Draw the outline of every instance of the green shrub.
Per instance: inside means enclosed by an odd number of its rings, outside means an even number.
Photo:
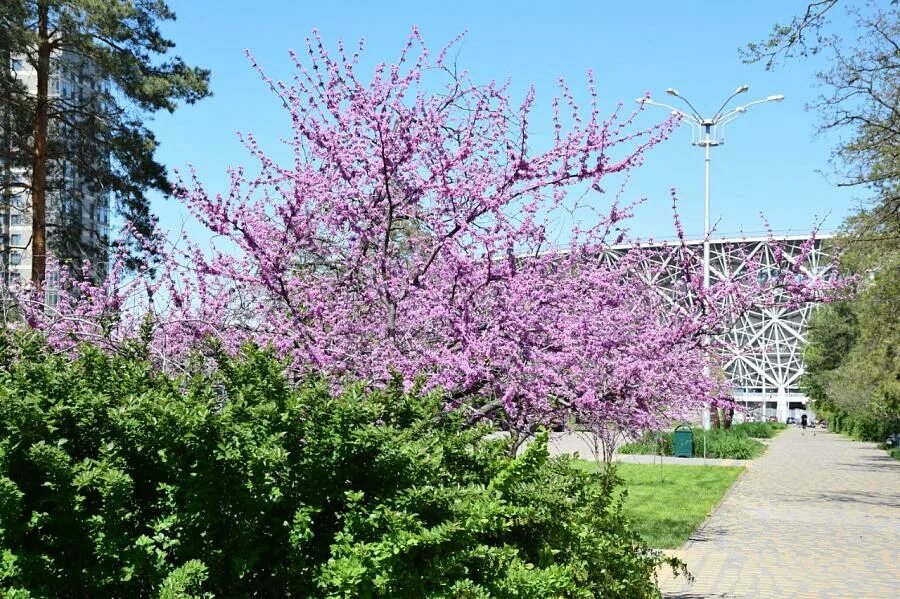
[[[618,452],[622,454],[665,455],[673,455],[673,433],[666,433],[648,432],[635,441],[624,444],[618,448]]]
[[[779,432],[785,429],[787,425],[776,422],[744,422],[746,423],[737,424],[732,427],[734,431],[745,435],[749,437],[758,438],[772,438]]]
[[[751,437],[758,436],[761,430],[754,427],[747,427],[743,424],[735,426],[732,430],[716,429],[705,431],[701,428],[693,428],[693,453],[695,457],[702,457],[704,453],[704,436],[705,438],[705,455],[710,458],[729,459],[753,459],[765,452],[765,445]],[[626,444],[619,448],[619,453],[626,454],[659,454],[669,456],[674,455],[674,432],[663,433],[649,432],[635,442]],[[768,432],[769,437],[775,432]],[[756,433],[751,436],[750,432]]]
[[[0,585],[6,596],[183,597],[649,597],[657,595],[653,573],[662,562],[675,563],[646,548],[627,524],[614,480],[578,471],[565,459],[548,457],[545,436],[518,458],[508,458],[505,441],[485,439],[488,429],[465,428],[461,415],[445,412],[437,396],[404,391],[399,385],[374,393],[355,386],[336,396],[327,384],[315,378],[289,385],[278,362],[257,349],[183,379],[157,375],[137,350],[113,357],[85,347],[74,361],[47,351],[40,343],[28,341],[0,377]]]
[[[851,414],[839,411],[833,412],[822,410],[820,415],[827,420],[829,431],[845,434],[858,441],[883,442],[894,430],[896,425],[888,420],[875,415],[863,414]]]
[[[765,452],[765,445],[739,431],[728,431],[721,429],[713,429],[706,432],[706,456],[711,458],[734,459],[753,459]],[[703,456],[704,446],[704,437],[702,429],[694,429],[694,456]]]

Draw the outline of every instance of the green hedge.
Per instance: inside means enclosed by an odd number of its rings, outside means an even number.
[[[739,433],[743,433],[747,436],[755,438],[772,438],[779,432],[786,429],[787,425],[783,423],[773,422],[747,422],[734,425],[733,430]]]
[[[706,456],[710,458],[729,459],[753,459],[765,452],[765,445],[754,439],[754,437],[763,438],[771,437],[785,427],[776,423],[746,423],[733,426],[732,430],[716,429],[705,431],[701,428],[693,428],[693,455],[701,458],[704,454],[704,435],[706,438]],[[639,440],[626,444],[619,448],[621,454],[660,454],[668,456],[674,455],[673,447],[674,431],[663,433],[648,432]]]
[[[627,523],[613,481],[575,470],[565,458],[548,458],[545,436],[518,458],[509,458],[504,440],[485,440],[489,428],[466,429],[460,414],[445,412],[437,396],[404,391],[399,385],[379,392],[355,386],[336,396],[328,384],[315,378],[291,385],[282,374],[282,366],[262,351],[249,350],[237,360],[222,360],[215,369],[199,361],[193,375],[175,379],[155,373],[138,346],[113,358],[86,347],[74,361],[52,353],[39,342],[29,341],[0,350],[4,367],[0,373],[0,589],[9,597],[647,597],[657,596],[653,573],[662,562],[676,563],[646,548]]]
[[[873,415],[850,414],[843,412],[828,413],[823,411],[821,415],[827,420],[829,430],[847,435],[858,441],[883,442],[893,431],[892,423],[884,419],[880,419]]]

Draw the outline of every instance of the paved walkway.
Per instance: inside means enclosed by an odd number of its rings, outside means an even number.
[[[838,435],[822,431],[803,433],[793,426],[774,439],[765,455],[752,463],[705,525],[677,552],[697,580],[692,584],[665,574],[659,582],[667,599],[708,598],[900,598],[900,464],[871,444],[852,442]]]

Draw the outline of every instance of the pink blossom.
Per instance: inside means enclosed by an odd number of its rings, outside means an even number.
[[[511,423],[522,426],[570,417],[599,427],[646,428],[687,414],[703,404],[727,404],[728,387],[713,375],[720,335],[742,311],[769,301],[809,301],[822,292],[822,281],[797,281],[788,263],[778,280],[733,279],[704,290],[696,256],[681,242],[666,249],[682,268],[672,302],[660,294],[646,249],[637,246],[619,261],[605,259],[612,244],[619,243],[631,208],[615,202],[592,228],[573,230],[566,251],[553,251],[546,232],[557,213],[574,207],[586,184],[597,191],[608,176],[640,166],[647,151],[664,140],[678,123],[668,120],[643,130],[633,126],[636,112],[600,117],[592,75],[589,79],[590,108],[582,111],[564,82],[552,108],[553,141],[540,152],[529,142],[534,89],[515,108],[503,84],[478,85],[447,63],[448,47],[433,60],[415,29],[396,65],[380,65],[367,83],[358,71],[358,53],[329,55],[317,34],[307,40],[306,56],[292,55],[297,73],[291,82],[272,81],[250,56],[263,81],[281,99],[290,117],[293,159],[282,164],[265,151],[251,134],[241,137],[255,166],[231,168],[229,190],[211,195],[190,169],[176,184],[178,197],[205,227],[228,242],[209,252],[186,239],[170,246],[163,236],[142,242],[162,259],[157,277],[127,275],[120,254],[105,281],[98,285],[62,273],[62,287],[70,290],[51,308],[32,296],[23,301],[30,325],[46,331],[52,345],[66,351],[85,339],[112,349],[148,330],[151,352],[160,368],[176,371],[211,340],[232,355],[248,342],[266,346],[288,361],[293,376],[323,372],[338,386],[351,379],[384,386],[395,374],[444,393],[450,406],[465,405],[476,418],[502,407]],[[445,75],[442,90],[423,84],[424,73]]]

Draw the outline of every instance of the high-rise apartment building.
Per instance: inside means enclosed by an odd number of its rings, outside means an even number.
[[[49,251],[59,260],[79,267],[86,258],[93,264],[92,272],[99,277],[105,276],[110,222],[110,195],[82,178],[76,165],[85,160],[104,160],[103,156],[86,148],[85,144],[90,142],[90,123],[86,118],[79,120],[79,115],[92,112],[84,109],[90,104],[101,105],[106,92],[105,85],[96,75],[96,71],[89,63],[76,56],[63,53],[53,57],[49,84],[50,120],[50,149],[47,192],[47,238]],[[20,148],[14,160],[10,158],[12,116],[0,109],[0,142],[6,146],[0,154],[0,174],[2,178],[0,205],[0,267],[3,281],[9,285],[28,282],[32,275],[32,213],[30,189],[30,156],[25,156]],[[35,69],[25,60],[14,56],[9,63],[10,74],[20,83],[21,94],[35,95],[38,86]],[[67,114],[66,118],[54,118],[54,114]]]

